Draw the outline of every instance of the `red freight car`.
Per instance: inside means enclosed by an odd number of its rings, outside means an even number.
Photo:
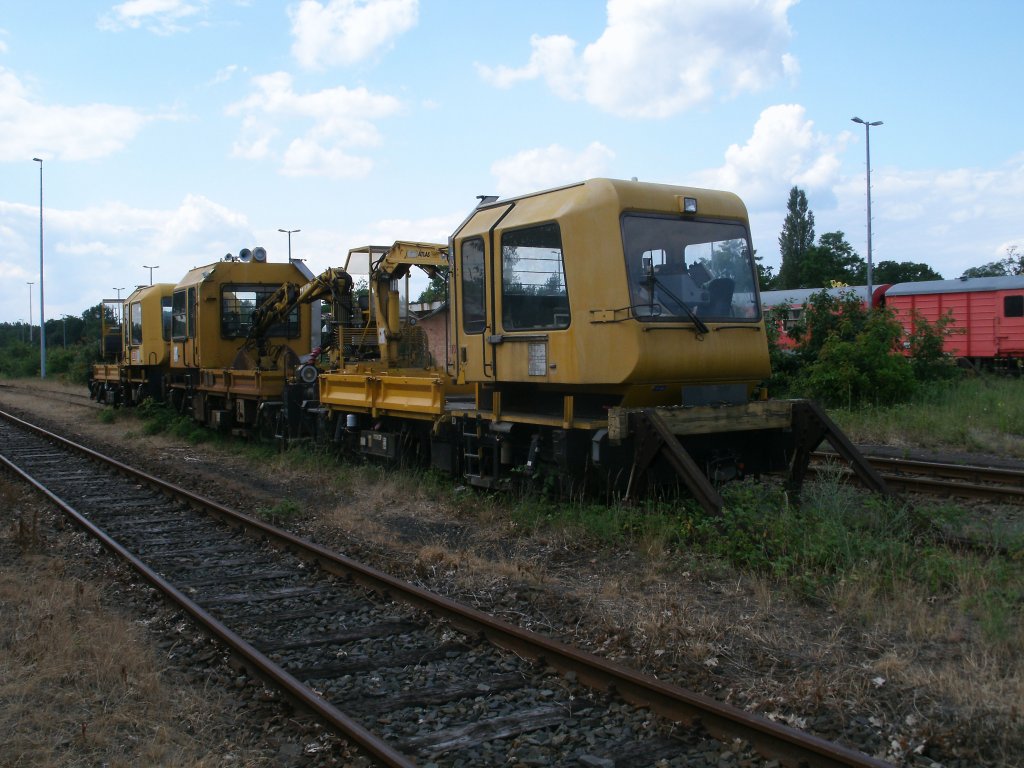
[[[830,288],[808,288],[766,291],[761,291],[761,303],[765,311],[782,305],[788,308],[786,316],[782,319],[779,337],[779,347],[783,349],[793,349],[796,344],[787,332],[800,320],[806,304],[812,295],[824,291],[836,299],[852,294],[865,303],[867,296],[867,285]],[[875,304],[877,305],[888,284],[874,287]]]
[[[954,321],[947,327],[948,334],[944,346],[945,352],[970,363],[976,367],[990,363],[1024,358],[1024,275],[974,278],[902,283],[889,286],[884,295],[884,304],[894,311],[908,333],[912,331],[915,312],[932,323],[949,313]]]

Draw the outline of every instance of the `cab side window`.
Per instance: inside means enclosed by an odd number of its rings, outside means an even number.
[[[504,330],[554,330],[567,328],[571,322],[560,230],[556,222],[502,233],[502,323]]]
[[[187,291],[184,289],[179,291],[174,292],[172,300],[171,321],[171,335],[174,340],[181,340],[187,338]]]
[[[482,238],[474,238],[461,243],[461,296],[463,323],[463,329],[468,334],[481,333],[485,327],[485,289],[484,248]]]

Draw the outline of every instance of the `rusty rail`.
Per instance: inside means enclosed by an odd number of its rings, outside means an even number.
[[[446,619],[464,632],[485,636],[491,643],[564,672],[574,672],[582,683],[603,691],[613,691],[637,706],[645,706],[674,721],[689,724],[699,722],[713,737],[746,739],[763,755],[789,765],[882,768],[890,764],[855,750],[775,722],[695,692],[691,692],[581,650],[531,632],[401,580],[175,486],[1,411],[0,415],[23,428],[115,468],[120,472],[157,488],[163,492],[256,533],[333,573]],[[341,712],[276,665],[193,602],[84,517],[0,455],[5,465],[29,482],[108,548],[127,562],[174,603],[185,609],[202,628],[227,646],[249,668],[387,766],[412,766],[409,758],[394,751],[387,743]]]

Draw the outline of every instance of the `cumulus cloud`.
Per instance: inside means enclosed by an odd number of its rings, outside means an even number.
[[[197,4],[186,2],[182,0],[130,0],[113,7],[97,21],[97,28],[106,31],[117,32],[127,29],[145,29],[158,35],[165,36],[189,30],[185,23],[205,13],[207,2],[203,0]]]
[[[35,154],[47,158],[55,157],[65,160],[89,160],[115,153],[131,141],[151,118],[132,108],[106,104],[89,104],[76,106],[48,105],[39,103],[12,71],[0,67],[0,134],[5,138],[0,144],[0,161],[21,161]]]
[[[418,18],[418,0],[330,0],[326,4],[312,0],[304,0],[288,10],[293,36],[292,54],[301,66],[308,69],[322,69],[330,66],[351,65],[389,48],[397,37],[416,25]]]
[[[817,130],[801,104],[772,105],[763,111],[746,142],[728,147],[720,166],[686,176],[686,183],[737,192],[749,208],[754,244],[766,265],[778,267],[777,239],[785,216],[789,190],[794,184],[805,191],[815,216],[817,234],[840,230],[859,253],[866,257],[866,209],[862,133],[844,130],[833,136]],[[1001,258],[1008,244],[1024,243],[1024,228],[1018,215],[1024,195],[1024,153],[993,169],[974,168],[909,170],[872,162],[872,227],[874,260],[925,262],[947,277],[956,277],[967,268]]]
[[[548,147],[523,150],[512,156],[498,160],[492,164],[491,171],[496,180],[496,189],[501,196],[507,197],[574,182],[593,177],[604,175],[609,164],[615,155],[611,149],[596,141],[577,153],[554,143]]]
[[[785,196],[794,184],[810,192],[829,194],[840,177],[841,157],[852,135],[848,131],[833,137],[816,131],[803,106],[794,104],[774,105],[762,111],[750,137],[744,145],[732,144],[725,152],[724,164],[720,167],[699,172],[690,177],[699,185],[735,191],[754,207],[773,203]]]
[[[531,59],[521,67],[476,65],[480,76],[496,87],[507,88],[523,81],[541,79],[562,99],[581,99],[613,115],[644,118],[665,118],[720,95],[729,96],[744,92],[761,90],[782,77],[795,78],[799,71],[798,61],[784,49],[792,36],[786,13],[795,0],[691,0],[683,4],[675,0],[607,0],[607,25],[602,35],[577,55],[575,41],[563,35],[531,37]]]
[[[403,106],[395,97],[374,93],[364,88],[349,89],[342,86],[304,94],[295,92],[292,76],[284,71],[252,78],[252,94],[227,107],[227,114],[242,117],[242,131],[232,150],[234,156],[249,159],[280,159],[282,174],[297,176],[322,175],[337,178],[362,178],[372,169],[372,160],[353,154],[352,149],[377,146],[381,141],[380,133],[373,121],[397,114]],[[275,141],[282,132],[281,126],[303,121],[309,126],[304,135],[294,139],[282,151],[276,148]]]
[[[155,282],[177,282],[190,268],[218,261],[227,253],[259,244],[246,216],[201,195],[186,195],[176,206],[168,208],[135,208],[122,203],[111,203],[74,210],[51,207],[47,209],[47,236],[51,244],[46,254],[46,284],[47,316],[79,315],[84,309],[114,295],[112,285],[125,288],[124,296],[138,284],[148,283],[149,272],[142,264],[158,266],[153,275]],[[0,230],[12,233],[10,238],[5,237],[6,252],[0,263],[0,279],[34,279],[38,272],[38,206],[0,202]],[[17,296],[0,295],[0,317],[15,320],[28,314]]]

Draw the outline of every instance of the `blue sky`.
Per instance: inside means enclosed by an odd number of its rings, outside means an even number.
[[[387,0],[42,2],[13,0],[0,7],[0,322],[28,317],[28,281],[35,281],[34,320],[38,322],[39,156],[44,159],[46,316],[78,315],[88,306],[149,280],[144,265],[159,265],[153,279],[174,283],[190,268],[260,244],[278,261],[287,257],[286,229],[298,229],[291,246],[314,273],[342,263],[349,247],[408,239],[442,242],[482,194],[514,195],[596,175],[730,189],[749,207],[755,248],[768,265],[778,265],[777,240],[791,186],[806,191],[819,234],[840,229],[860,255],[866,255],[864,130],[850,116],[885,121],[871,133],[873,260],[926,262],[946,277],[1003,256],[1010,245],[1024,246],[1024,142],[1019,30],[1024,28],[1024,2],[672,0],[448,1]]]

